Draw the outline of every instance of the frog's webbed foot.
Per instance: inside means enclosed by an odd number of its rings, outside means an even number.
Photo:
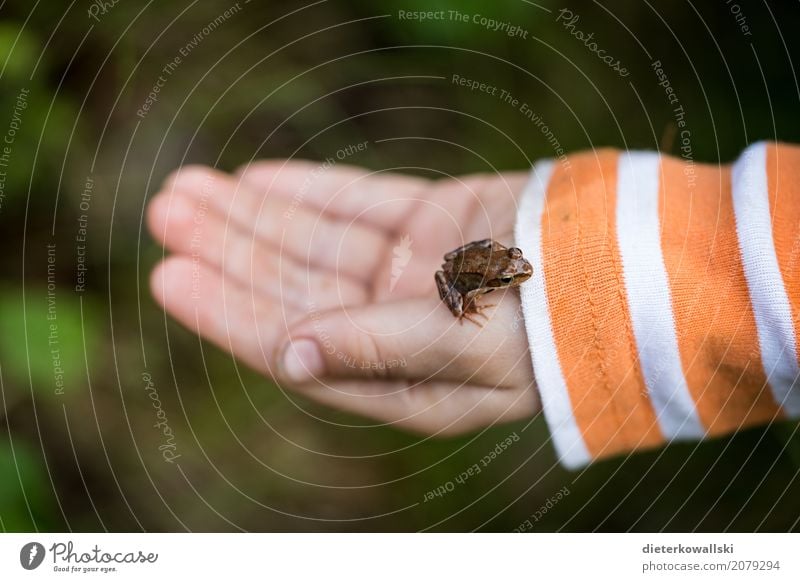
[[[484,327],[482,323],[473,317],[477,316],[483,318],[484,322],[489,321],[489,317],[481,311],[487,308],[495,306],[493,304],[487,305],[479,305],[473,302],[472,301],[464,310],[459,319],[463,325],[463,319],[466,319],[474,323],[480,327]]]
[[[462,326],[465,319],[473,323],[479,327],[483,328],[483,323],[473,318],[470,313],[464,312],[459,318],[459,322]],[[475,315],[483,315],[476,312]],[[485,315],[483,317],[488,320]]]

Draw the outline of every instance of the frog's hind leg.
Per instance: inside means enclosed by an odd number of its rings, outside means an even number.
[[[447,282],[443,271],[440,270],[435,273],[435,281],[440,298],[440,300],[444,300],[449,293],[450,292],[450,288]]]
[[[435,274],[435,281],[440,298],[445,304],[454,316],[461,317],[464,311],[463,298],[457,291],[448,284],[443,271],[437,271]]]

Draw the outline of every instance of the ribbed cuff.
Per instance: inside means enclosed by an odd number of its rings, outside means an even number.
[[[566,467],[572,469],[578,468],[590,462],[591,458],[575,419],[567,387],[559,361],[550,318],[544,273],[542,247],[542,216],[545,206],[545,196],[555,163],[551,160],[543,160],[536,163],[532,169],[530,178],[521,196],[515,227],[515,243],[533,266],[533,276],[520,287],[521,303],[530,349],[534,373],[545,416],[559,460]]]

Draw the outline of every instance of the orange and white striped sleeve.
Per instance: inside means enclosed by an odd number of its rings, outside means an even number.
[[[800,146],[761,142],[748,147],[733,165],[707,165],[650,152],[597,150],[537,163],[521,199],[515,232],[516,242],[534,266],[534,277],[521,287],[522,304],[536,379],[550,433],[562,463],[571,469],[603,457],[654,447],[674,440],[701,439],[800,414],[798,347],[800,318]]]

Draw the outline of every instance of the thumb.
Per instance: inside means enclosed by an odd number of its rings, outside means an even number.
[[[321,378],[349,378],[429,380],[434,379],[490,385],[513,385],[526,373],[530,374],[530,363],[524,330],[515,318],[515,310],[511,301],[500,301],[484,326],[480,327],[470,322],[459,323],[439,300],[430,298],[383,303],[318,312],[311,309],[306,319],[290,328],[288,338],[277,351],[278,379],[291,385]]]

